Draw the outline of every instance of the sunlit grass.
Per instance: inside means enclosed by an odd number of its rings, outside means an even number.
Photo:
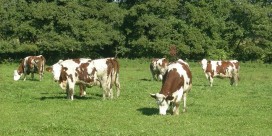
[[[148,94],[160,92],[161,82],[151,81],[151,75],[149,71],[149,63],[147,59],[135,60],[122,59],[120,62],[121,68],[120,72],[121,92],[120,98],[112,100],[102,100],[102,92],[99,87],[95,87],[87,89],[87,96],[83,98],[78,97],[79,91],[76,87],[76,97],[74,101],[67,100],[65,94],[56,83],[52,81],[50,73],[45,73],[44,81],[32,80],[23,81],[21,80],[14,82],[12,75],[13,71],[18,66],[14,64],[0,64],[0,131],[0,135],[102,135],[272,135],[271,127],[272,121],[271,115],[272,111],[271,105],[272,101],[271,84],[272,78],[271,65],[241,63],[241,80],[237,87],[230,86],[228,79],[214,79],[214,87],[210,87],[200,67],[197,63],[189,63],[193,74],[193,90],[189,93],[187,105],[188,111],[177,116],[173,116],[169,114],[165,116],[158,116],[158,108],[155,102]]]

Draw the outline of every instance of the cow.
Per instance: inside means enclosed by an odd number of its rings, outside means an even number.
[[[24,76],[23,78],[24,82],[26,79],[26,75],[32,74],[31,75],[32,81],[34,78],[34,73],[40,74],[39,75],[39,81],[42,81],[44,73],[44,69],[46,60],[43,55],[39,55],[37,56],[28,56],[23,59],[20,64],[17,70],[14,70],[14,80],[17,81],[19,80],[22,75]]]
[[[189,67],[188,63],[184,63],[183,59],[179,59],[179,60],[170,64],[169,65],[167,70],[163,78],[162,86],[160,92],[155,94],[150,94],[151,97],[155,98],[157,103],[159,107],[159,114],[162,115],[166,115],[166,113],[170,105],[173,105],[170,107],[172,110],[172,114],[175,115],[179,115],[179,106],[182,99],[183,99],[183,104],[184,104],[183,108],[183,112],[187,111],[186,110],[186,104],[187,94],[192,88],[192,74]]]
[[[77,58],[75,59],[59,60],[59,61],[51,66],[47,67],[46,70],[46,71],[51,72],[53,76],[53,80],[56,82],[61,83],[63,79],[63,76],[62,78],[61,74],[63,71],[63,69],[66,69],[70,71],[75,71],[75,70],[81,63],[85,63],[91,61],[91,59],[87,58]],[[85,88],[84,87],[82,84],[78,84],[80,88],[80,96],[81,96],[81,97],[86,95],[86,92],[81,89],[81,88]],[[65,92],[68,93],[67,90],[66,85],[65,87],[61,86],[62,89],[67,91]]]
[[[166,58],[153,58],[151,61],[150,66],[150,70],[152,75],[152,79],[155,80],[162,80],[163,76],[165,73],[167,69],[169,62]]]
[[[239,75],[240,64],[239,63],[237,60],[227,60],[219,61],[203,59],[201,62],[202,68],[204,72],[207,79],[209,80],[211,88],[213,85],[213,81],[214,77],[229,78],[230,80],[230,85],[234,85],[234,82],[236,86],[238,85]]]
[[[120,96],[120,92],[119,71],[119,63],[116,58],[101,58],[103,59],[98,59],[92,60],[89,62],[83,63],[78,66],[75,70],[70,70],[65,67],[62,68],[62,70],[60,78],[60,86],[63,88],[67,88],[68,95],[67,93],[67,95],[69,99],[73,100],[74,90],[75,83],[76,84],[81,84],[85,86],[81,88],[85,91],[86,87],[91,87],[96,85],[102,87],[103,91],[103,101],[107,98],[113,99],[113,93],[112,88],[114,84],[115,86],[117,91],[116,96],[118,97]]]

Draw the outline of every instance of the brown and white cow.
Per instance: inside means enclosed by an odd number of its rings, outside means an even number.
[[[32,81],[34,78],[34,73],[38,73],[39,75],[39,80],[41,81],[43,77],[44,71],[45,61],[46,61],[44,57],[41,55],[37,56],[28,56],[23,59],[20,64],[17,70],[14,70],[14,79],[15,81],[19,80],[22,75],[24,76],[24,82],[26,79],[26,75],[32,74],[31,75]]]
[[[71,71],[75,71],[78,66],[83,63],[85,63],[91,61],[91,59],[87,58],[76,58],[78,59],[73,59],[63,60],[59,60],[58,62],[51,66],[46,68],[46,71],[51,72],[53,76],[53,79],[54,81],[59,83],[60,84],[65,76],[62,75],[63,69],[65,69]],[[81,84],[79,84],[80,90],[80,96],[82,96],[86,95],[86,92],[82,89],[80,89],[85,87]],[[64,91],[65,89],[67,94],[68,92],[68,88],[66,88],[66,85],[61,87]]]
[[[189,68],[189,65],[182,60],[180,58],[179,60],[173,63],[169,64],[168,68],[163,78],[163,82],[162,87],[160,92],[155,94],[151,94],[150,93],[151,97],[155,98],[157,103],[159,106],[159,114],[162,115],[166,115],[166,113],[170,105],[172,104],[172,111],[174,115],[178,115],[179,113],[179,106],[182,99],[184,103],[183,112],[187,111],[186,110],[186,105],[187,93],[191,90],[192,86],[192,74]]]
[[[67,69],[68,68],[63,67],[62,70],[60,78],[60,86],[63,88],[67,88],[68,90],[68,98],[73,99],[74,92],[74,88],[75,84],[82,84],[85,86],[84,87],[80,89],[86,90],[86,87],[90,87],[96,85],[102,87],[103,91],[103,99],[109,98],[113,99],[113,93],[112,88],[114,84],[115,86],[117,91],[116,96],[119,97],[120,93],[119,71],[119,65],[118,61],[114,58],[105,58],[101,59],[98,59],[92,60],[89,62],[83,63],[78,66],[75,71]]]
[[[206,77],[209,81],[210,82],[210,86],[213,86],[213,81],[214,77],[229,78],[230,80],[230,85],[232,85],[235,83],[236,87],[238,85],[239,73],[240,66],[238,61],[236,60],[229,60],[219,61],[209,60],[203,59],[201,62],[202,68],[204,72]]]
[[[166,58],[160,58],[162,59],[154,58],[151,61],[150,65],[150,69],[152,76],[153,80],[162,80],[163,76],[165,73],[167,69],[169,62]]]

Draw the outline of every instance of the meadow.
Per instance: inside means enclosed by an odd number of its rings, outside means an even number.
[[[152,135],[165,135],[169,136],[194,135],[254,135],[265,136],[272,135],[272,93],[271,89],[272,73],[272,64],[245,63],[241,63],[240,78],[238,86],[229,86],[229,79],[214,79],[214,87],[210,87],[199,64],[195,62],[189,62],[190,67],[193,75],[193,90],[188,94],[187,105],[187,112],[182,114],[182,108],[180,108],[180,115],[176,116],[169,114],[162,116],[158,115],[158,108],[154,99],[148,94],[159,92],[161,87],[161,82],[151,80],[151,74],[149,70],[149,59],[138,59],[134,60],[126,59],[120,59],[120,68],[121,95],[118,99],[108,100],[102,100],[102,90],[98,87],[87,88],[87,96],[83,97],[79,97],[79,88],[77,87],[75,91],[75,99],[72,101],[66,99],[66,95],[57,83],[53,82],[51,73],[46,72],[43,81],[38,81],[38,77],[36,74],[34,80],[30,80],[30,75],[27,80],[13,81],[13,70],[17,69],[18,64],[10,63],[0,64],[0,136],[20,135],[38,136],[48,135],[52,136],[71,135]]]

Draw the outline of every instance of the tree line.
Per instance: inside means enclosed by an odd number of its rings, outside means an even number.
[[[0,12],[0,61],[9,58],[14,59],[18,59],[28,55],[35,55],[42,54],[47,58],[52,59],[84,57],[96,58],[113,56],[121,58],[143,58],[162,57],[169,56],[169,49],[175,45],[178,57],[184,59],[195,60],[199,60],[203,58],[216,59],[237,59],[243,61],[259,61],[268,63],[272,63],[272,0],[161,0],[119,0],[119,2],[112,0],[0,0],[1,7]]]

